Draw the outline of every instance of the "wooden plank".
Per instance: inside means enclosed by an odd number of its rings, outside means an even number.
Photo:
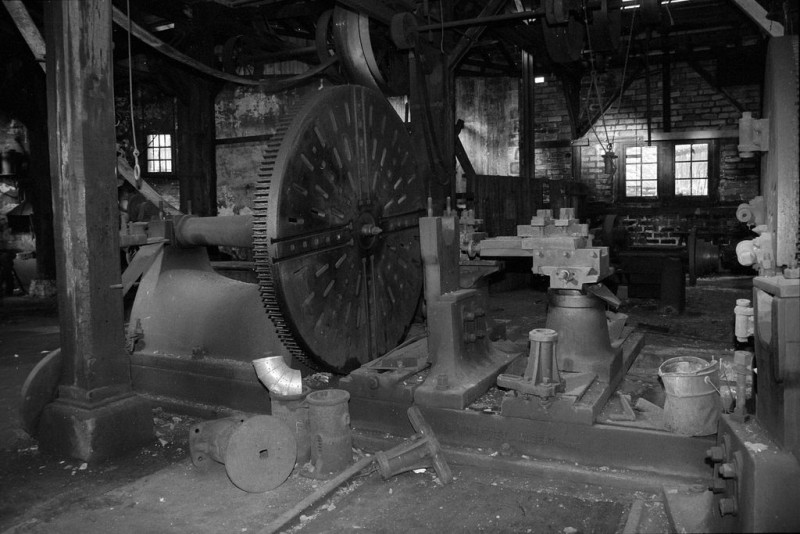
[[[45,59],[46,46],[43,38],[37,27],[31,18],[24,4],[21,0],[2,0],[4,4],[34,56],[34,58],[39,64],[42,70],[46,72]]]
[[[724,88],[719,86],[713,76],[698,63],[692,60],[688,60],[687,62],[701,77],[705,81],[724,96],[739,112],[743,112],[746,108],[729,92]]]
[[[484,220],[485,231],[492,237],[497,236],[515,236],[518,224],[529,224],[531,219],[537,208],[541,209],[543,205],[542,198],[543,180],[533,180],[516,176],[495,176],[477,175],[474,180],[467,180],[467,191],[474,193],[476,217]]]
[[[150,202],[164,210],[164,212],[170,215],[178,215],[182,212],[170,204],[151,186],[142,179],[137,185],[133,170],[125,159],[121,157],[117,159],[117,170],[119,174]]]
[[[447,67],[451,71],[457,68],[460,63],[469,51],[473,44],[478,41],[485,30],[487,26],[473,26],[466,30],[466,31],[455,47],[448,56],[446,62]],[[490,0],[488,4],[484,7],[479,16],[480,17],[490,16],[496,14],[505,4],[507,0]]]
[[[756,0],[733,0],[733,3],[737,5],[753,22],[755,22],[764,33],[771,37],[779,37],[784,35],[784,28],[781,23],[767,19],[767,10]]]
[[[130,290],[133,285],[150,267],[153,263],[163,247],[165,243],[161,242],[142,246],[136,253],[133,259],[125,270],[122,275],[122,283],[123,287],[122,291],[123,297]]]
[[[218,138],[214,141],[217,146],[243,144],[257,142],[267,142],[274,136],[268,133],[266,134],[252,135],[246,136],[222,138]]]
[[[522,75],[520,103],[520,175],[530,179],[535,178],[535,65],[534,56],[526,51],[521,51]]]

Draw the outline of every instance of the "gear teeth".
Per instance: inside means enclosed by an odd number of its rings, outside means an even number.
[[[267,223],[268,211],[275,165],[283,141],[297,114],[309,98],[305,97],[289,107],[284,117],[279,119],[277,128],[263,152],[263,159],[257,173],[254,208],[254,256],[256,260],[256,271],[260,289],[261,300],[268,317],[273,324],[278,338],[285,350],[295,358],[314,369],[319,369],[318,365],[301,349],[290,330],[284,317],[275,289],[273,277],[273,263],[270,251],[271,240],[268,234]]]

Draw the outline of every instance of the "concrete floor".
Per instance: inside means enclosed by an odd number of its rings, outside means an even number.
[[[14,297],[3,299],[0,310],[0,532],[259,532],[273,519],[320,486],[320,482],[293,473],[279,489],[261,494],[249,494],[235,488],[227,479],[222,465],[214,465],[207,473],[196,470],[188,459],[188,429],[197,419],[153,408],[157,440],[147,447],[125,456],[91,465],[40,453],[36,442],[19,427],[19,387],[38,360],[59,344],[57,311],[54,302]],[[301,533],[356,531],[373,532],[671,532],[660,491],[636,486],[625,474],[605,466],[551,466],[541,459],[521,457],[503,449],[447,451],[455,478],[451,485],[442,485],[431,468],[422,473],[404,473],[385,482],[376,472],[367,470],[300,515],[287,530]],[[751,278],[722,276],[700,280],[696,287],[687,288],[687,310],[680,316],[659,311],[658,301],[629,299],[621,309],[630,316],[628,324],[646,332],[646,345],[623,382],[622,391],[663,404],[663,394],[655,373],[661,361],[677,355],[732,356],[733,307],[737,298],[750,298]],[[531,288],[493,295],[490,312],[506,326],[510,339],[524,338],[530,328],[543,326],[545,294]],[[601,419],[622,408],[610,401]],[[635,423],[647,427],[648,420]]]

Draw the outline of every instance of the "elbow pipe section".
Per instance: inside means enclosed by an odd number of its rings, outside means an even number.
[[[289,367],[282,356],[278,355],[258,359],[251,361],[254,367],[258,378],[271,393],[282,396],[300,395],[302,392],[302,377],[300,371]]]

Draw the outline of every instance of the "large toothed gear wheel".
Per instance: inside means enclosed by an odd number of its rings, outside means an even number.
[[[315,367],[343,374],[393,349],[408,329],[414,315],[422,287],[418,221],[425,208],[425,185],[419,172],[410,139],[397,113],[379,92],[359,86],[337,86],[316,91],[297,106],[268,145],[257,187],[254,222],[254,250],[262,300],[283,344],[292,355]]]

